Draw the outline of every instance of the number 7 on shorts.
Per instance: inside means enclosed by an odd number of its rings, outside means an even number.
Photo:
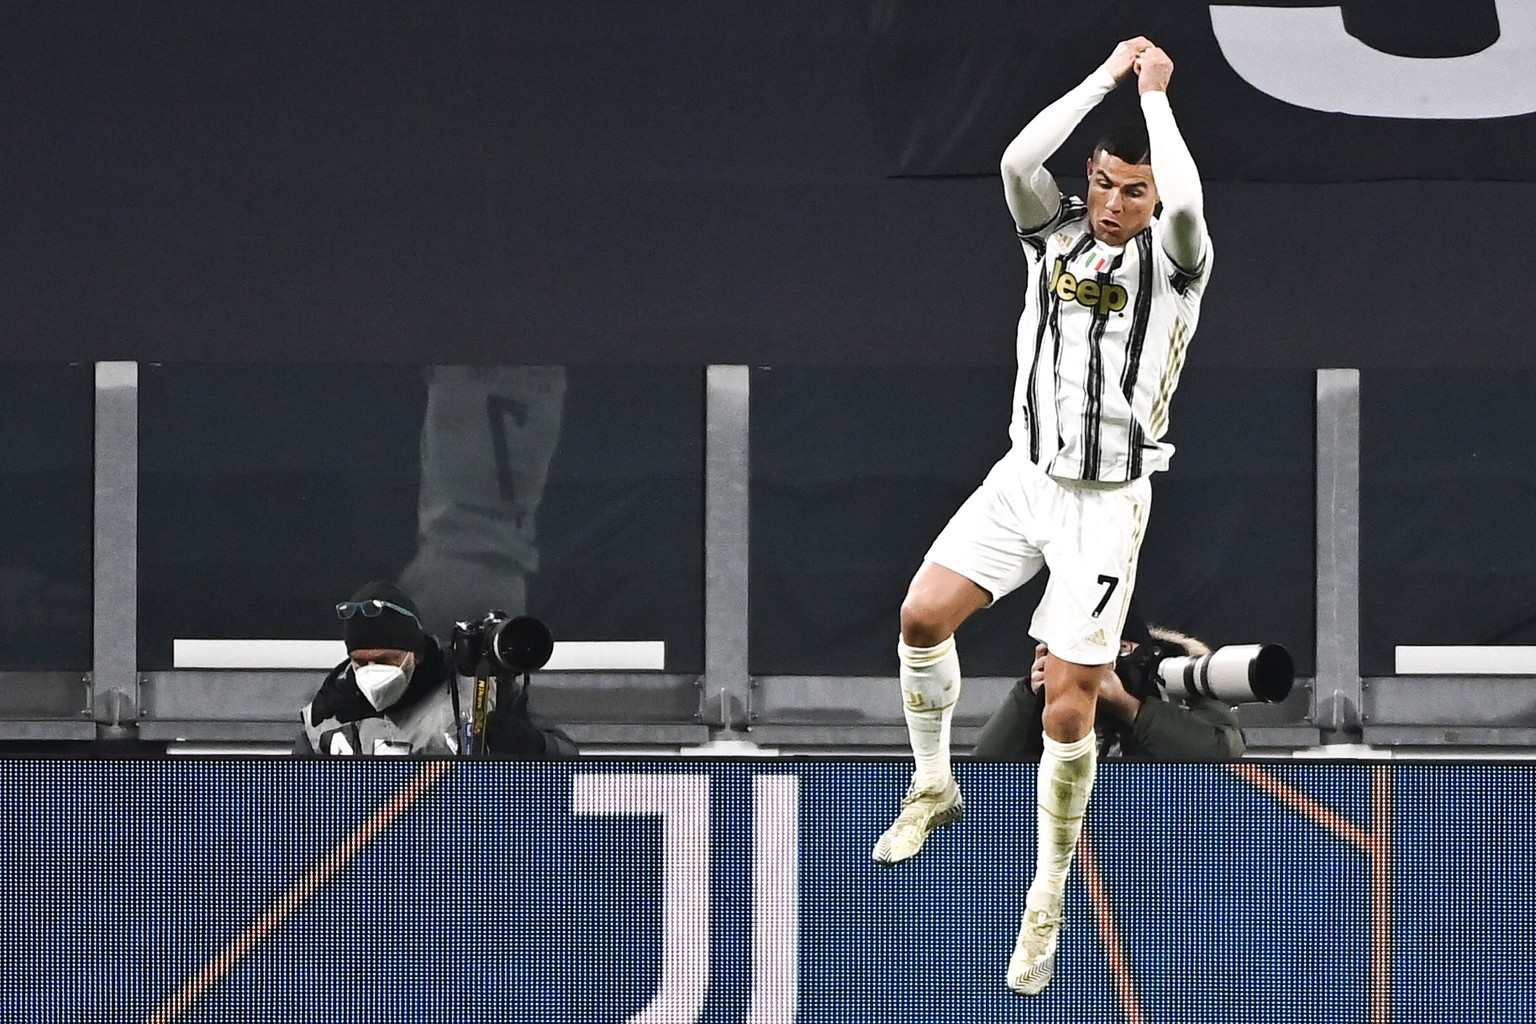
[[[1093,610],[1092,615],[1096,617],[1103,611],[1119,582],[1119,577],[1102,574],[1098,574],[1097,581],[1100,585],[1107,584],[1104,594]]]

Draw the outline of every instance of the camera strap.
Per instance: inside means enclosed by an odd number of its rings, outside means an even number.
[[[487,672],[477,670],[474,683],[472,714],[472,737],[473,749],[470,755],[476,758],[484,758],[487,753],[486,734],[490,701],[491,681]]]
[[[449,674],[447,684],[451,701],[457,746],[457,755],[462,758],[466,756],[467,750],[471,737],[467,731],[461,708],[461,703],[459,693],[459,677],[456,671]]]

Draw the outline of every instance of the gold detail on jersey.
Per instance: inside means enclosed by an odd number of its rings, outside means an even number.
[[[1122,310],[1127,306],[1129,297],[1127,289],[1122,286],[1111,283],[1102,284],[1093,278],[1080,279],[1065,268],[1065,260],[1058,257],[1049,288],[1061,301],[1072,301],[1105,315]]]
[[[1147,518],[1147,506],[1138,502],[1133,508],[1133,532],[1129,555],[1122,575],[1125,582],[1125,594],[1134,594],[1139,558],[1139,552],[1144,535]],[[1122,631],[1123,629],[1123,617],[1128,609],[1128,603],[1122,609]]]
[[[1088,644],[1096,646],[1103,646],[1107,644],[1107,637],[1102,629],[1096,629],[1095,631],[1084,638]]]
[[[1181,317],[1175,317],[1168,345],[1169,354],[1149,418],[1150,438],[1159,439],[1167,429],[1169,409],[1172,395],[1180,378],[1190,336],[1189,327]]]

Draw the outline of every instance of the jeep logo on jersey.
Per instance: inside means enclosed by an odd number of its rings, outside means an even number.
[[[1058,257],[1049,288],[1061,301],[1075,301],[1081,305],[1096,310],[1102,315],[1123,310],[1128,303],[1128,291],[1122,286],[1111,283],[1102,283],[1092,278],[1081,279],[1065,269],[1065,260]]]

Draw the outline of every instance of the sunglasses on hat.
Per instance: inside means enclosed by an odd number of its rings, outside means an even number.
[[[335,606],[339,619],[349,620],[359,613],[368,618],[378,617],[387,609],[408,617],[421,625],[417,616],[408,609],[394,603],[377,599],[370,599],[361,601],[342,601]]]

